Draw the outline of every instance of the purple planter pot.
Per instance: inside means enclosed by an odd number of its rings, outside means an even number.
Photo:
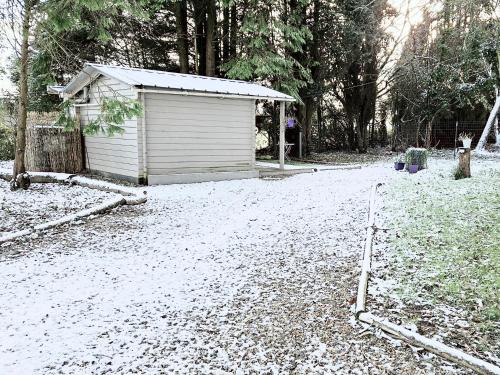
[[[403,162],[395,162],[394,165],[395,170],[398,171],[403,170],[405,165],[405,163]]]
[[[419,166],[417,165],[410,165],[408,170],[409,172],[409,173],[413,174],[418,172],[419,168]]]

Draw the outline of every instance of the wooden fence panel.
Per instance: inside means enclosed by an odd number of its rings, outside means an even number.
[[[26,167],[28,171],[44,172],[77,173],[83,170],[82,145],[81,133],[79,128],[69,132],[65,132],[62,128],[50,125],[31,125],[27,127],[27,141],[25,154],[26,162]]]

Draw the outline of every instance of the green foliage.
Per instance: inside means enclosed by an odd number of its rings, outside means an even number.
[[[0,101],[0,160],[10,160],[14,159],[15,145],[15,133],[13,124],[9,124],[9,122],[13,121],[14,108],[17,103],[9,98],[1,98]]]
[[[44,9],[47,15],[46,19],[45,26],[50,28],[55,34],[59,34],[69,32],[77,32],[86,31],[88,39],[96,39],[103,43],[111,41],[113,37],[110,31],[116,24],[117,20],[122,13],[146,17],[143,7],[145,1],[119,0],[109,0],[105,1],[97,0],[77,0],[73,1],[57,0],[45,2]]]
[[[425,12],[423,21],[412,29],[410,37],[403,48],[403,52],[394,72],[394,82],[391,92],[391,98],[394,116],[393,123],[418,131],[424,128],[423,124],[441,119],[458,118],[465,120],[481,120],[489,114],[494,98],[495,86],[500,84],[497,54],[499,50],[500,30],[500,21],[492,15],[495,6],[492,0],[472,2],[460,0],[443,0],[443,7],[436,16]]]
[[[124,130],[122,126],[126,120],[141,115],[143,110],[141,104],[136,100],[122,100],[107,98],[103,98],[101,105],[101,112],[96,118],[87,124],[83,131],[85,135],[92,135],[100,132],[105,134],[108,136],[112,136],[116,134],[122,134]]]
[[[223,67],[226,71],[226,76],[235,79],[268,81],[276,89],[284,92],[294,97],[300,102],[299,89],[305,86],[311,78],[309,69],[305,68],[302,61],[297,61],[292,54],[302,51],[306,44],[312,37],[310,30],[299,22],[291,22],[296,18],[300,18],[299,14],[291,14],[289,20],[283,20],[276,11],[280,9],[282,2],[274,0],[270,3],[262,0],[252,0],[251,5],[245,14],[239,31],[242,50],[239,56],[228,63]],[[268,12],[263,10],[269,8]],[[280,43],[276,43],[278,39]]]
[[[58,79],[54,76],[55,72],[52,66],[52,59],[50,54],[46,51],[41,50],[35,52],[30,60],[29,89],[29,111],[42,112],[50,112],[56,110],[59,103],[59,98],[55,95],[49,95],[47,92],[47,86],[56,84]]]
[[[422,169],[427,168],[427,163],[428,153],[426,149],[422,148],[408,148],[405,153],[405,160],[406,168],[407,168],[411,165],[418,165],[420,171],[421,168]]]
[[[12,128],[7,126],[8,125],[3,124],[0,117],[0,160],[12,160],[14,157],[14,146],[15,142],[14,137],[14,132]]]
[[[75,116],[72,112],[75,102],[71,100],[67,100],[60,103],[59,108],[58,115],[54,124],[56,126],[61,127],[66,131],[71,131],[78,127],[78,122]]]
[[[143,112],[142,105],[136,100],[121,100],[113,98],[103,98],[100,105],[100,112],[98,116],[85,125],[83,132],[86,135],[94,135],[100,133],[104,134],[108,136],[112,136],[124,133],[123,125],[125,121],[140,116]],[[71,112],[75,102],[67,100],[61,104],[59,114],[57,119],[54,125],[63,127],[66,131],[70,131],[74,129],[78,126],[78,122],[76,118]]]

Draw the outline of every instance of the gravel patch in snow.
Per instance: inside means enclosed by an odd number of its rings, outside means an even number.
[[[322,172],[298,175],[277,181],[249,180],[148,187],[148,203],[138,206],[123,206],[95,219],[52,229],[38,239],[29,238],[13,243],[10,250],[0,253],[0,321],[0,373],[71,374],[156,374],[161,373],[188,374],[442,374],[457,369],[437,358],[429,358],[401,343],[379,339],[379,333],[355,322],[351,309],[356,291],[365,230],[369,191],[373,183],[397,176],[389,164],[355,170]]]

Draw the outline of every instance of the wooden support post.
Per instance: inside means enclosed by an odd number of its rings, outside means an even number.
[[[303,157],[302,145],[303,133],[301,130],[299,133],[299,159],[302,159]]]
[[[285,141],[286,143],[285,136],[285,110],[286,102],[282,101],[280,103],[280,108],[279,129],[279,157],[280,169],[284,171]]]
[[[462,172],[463,176],[467,178],[471,177],[470,165],[471,149],[469,148],[465,148],[461,147],[460,149],[459,147],[459,168]]]

